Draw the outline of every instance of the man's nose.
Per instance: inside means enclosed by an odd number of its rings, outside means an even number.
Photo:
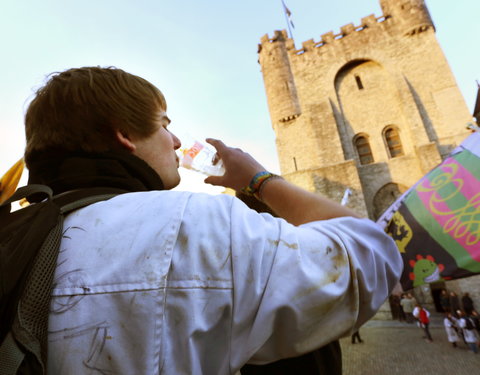
[[[175,134],[171,133],[171,134],[173,141],[173,145],[175,150],[179,149],[181,146],[181,142],[180,140]]]

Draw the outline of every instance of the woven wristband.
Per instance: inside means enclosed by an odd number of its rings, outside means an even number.
[[[254,195],[258,200],[263,202],[262,195],[263,190],[264,188],[268,183],[269,182],[276,179],[283,179],[283,177],[275,174],[272,174],[269,178],[265,179],[261,185],[259,186],[258,190]]]
[[[263,171],[256,174],[251,180],[249,185],[241,189],[241,192],[245,194],[250,196],[254,196],[260,200],[260,195],[261,189],[265,182],[271,179],[280,178],[282,177],[267,171]]]

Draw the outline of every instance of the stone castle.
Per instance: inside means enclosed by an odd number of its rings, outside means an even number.
[[[259,45],[259,61],[263,75],[272,125],[275,133],[281,173],[286,179],[310,191],[323,194],[339,202],[348,187],[352,192],[348,205],[360,214],[376,219],[402,193],[438,163],[469,134],[465,126],[472,118],[435,35],[435,28],[424,0],[379,0],[384,15],[377,17],[372,15],[362,18],[359,25],[349,24],[342,27],[339,33],[328,32],[322,35],[319,41],[310,40],[303,42],[301,49],[297,49],[285,30],[275,32],[272,38],[267,35],[263,36]]]

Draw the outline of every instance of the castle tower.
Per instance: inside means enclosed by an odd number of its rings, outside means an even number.
[[[267,94],[267,98],[269,105],[271,118],[276,121],[283,122],[296,118],[300,113],[300,109],[293,75],[290,66],[288,57],[286,43],[288,41],[291,50],[293,41],[288,39],[285,31],[276,31],[272,41],[275,43],[268,43],[268,38],[266,35],[261,39],[265,46],[265,51],[260,57],[260,64],[264,63],[269,65],[269,69],[264,74],[264,80],[269,83],[266,86]]]
[[[263,36],[259,45],[259,58],[265,85],[282,175],[288,180],[313,192],[319,192],[339,202],[347,187],[353,192],[348,205],[360,213],[375,219],[402,193],[439,162],[470,133],[464,127],[472,118],[435,36],[435,28],[424,0],[379,0],[383,15],[379,17],[372,15],[362,18],[359,25],[349,24],[342,27],[339,33],[328,32],[322,35],[319,41],[307,40],[298,51],[285,31],[276,31],[273,38]]]
[[[410,35],[415,33],[424,31],[430,28],[435,28],[429,12],[424,1],[425,0],[399,0],[395,1],[389,0],[380,0],[380,6],[385,17],[391,17],[396,19],[396,27],[398,32],[406,35]]]

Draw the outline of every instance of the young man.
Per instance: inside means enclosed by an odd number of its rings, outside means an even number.
[[[473,353],[478,354],[478,345],[480,340],[477,332],[475,326],[473,319],[462,311],[459,311],[459,325],[463,332],[464,340]]]
[[[468,292],[466,292],[462,297],[462,303],[463,311],[465,311],[466,315],[471,315],[474,310],[474,305],[473,301]]]
[[[429,331],[430,316],[430,312],[419,304],[417,303],[413,311],[413,315],[418,321],[418,323],[420,327],[424,332],[425,336],[422,338],[425,338],[427,342],[433,342],[432,336],[431,335]]]
[[[228,147],[219,140],[209,139],[227,169],[224,177],[207,177],[206,182],[249,192],[265,202],[280,218],[251,210],[235,197],[168,191],[180,182],[176,152],[181,142],[170,130],[165,100],[161,92],[147,81],[118,69],[93,67],[70,70],[52,76],[32,101],[26,113],[27,144],[25,157],[30,173],[29,183],[47,183],[57,194],[69,190],[97,186],[123,188],[126,193],[76,211],[66,218],[53,289],[49,325],[49,347],[48,368],[50,373],[76,374],[91,371],[120,374],[234,374],[244,363],[261,364],[309,352],[356,330],[375,313],[396,284],[402,269],[401,259],[393,241],[371,221],[359,218],[350,210],[320,196],[303,190],[265,171],[264,167],[242,150]]]
[[[410,294],[403,294],[400,303],[402,307],[404,313],[406,317],[406,322],[409,323],[414,323],[413,312],[415,305],[415,301],[411,298]]]
[[[457,342],[459,341],[459,337],[457,332],[459,324],[458,320],[455,318],[453,316],[449,311],[445,315],[444,322],[444,326],[447,336],[448,341],[449,341],[455,349],[457,346]]]

